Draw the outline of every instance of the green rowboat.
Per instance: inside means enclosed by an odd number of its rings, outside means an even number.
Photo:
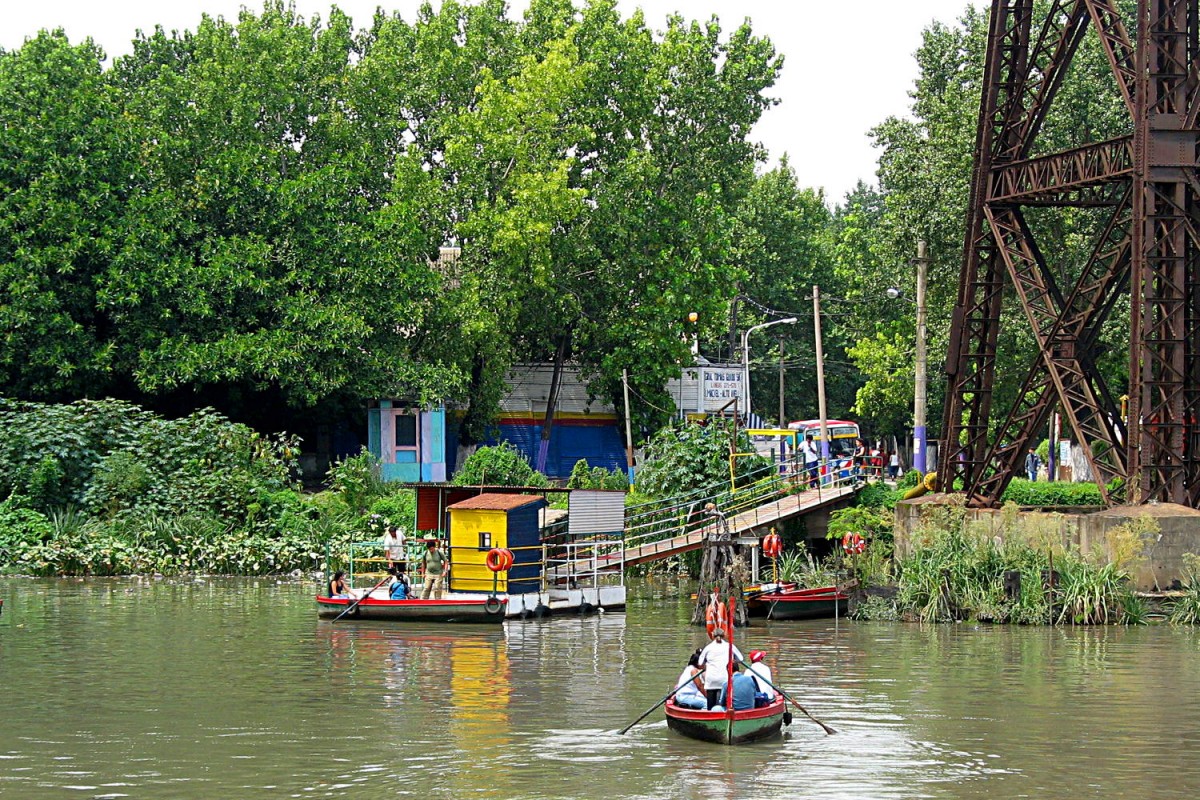
[[[785,718],[785,703],[782,696],[777,696],[773,702],[765,707],[729,712],[685,709],[676,705],[673,698],[665,704],[666,717],[669,728],[683,735],[699,740],[731,745],[748,743],[778,735]]]

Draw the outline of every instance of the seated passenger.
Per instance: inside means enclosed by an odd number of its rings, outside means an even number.
[[[698,664],[700,652],[698,648],[690,657],[687,665],[677,681],[676,686],[680,687],[674,696],[676,705],[683,708],[701,710],[707,708],[707,701],[699,683],[701,671]]]
[[[392,600],[405,600],[411,598],[411,585],[405,572],[403,564],[395,564],[391,570],[393,578],[389,588],[389,598]]]
[[[755,705],[756,684],[754,679],[741,670],[740,665],[735,667],[736,671],[732,680],[732,706],[735,711],[753,709]],[[730,702],[727,691],[723,697],[724,705],[728,708]]]
[[[349,599],[351,596],[345,580],[345,571],[336,571],[329,583],[329,597],[336,599]]]
[[[772,674],[770,668],[764,663],[765,652],[756,649],[749,654],[750,661],[749,674],[754,679],[757,686],[757,693],[763,697],[763,702],[755,705],[767,705],[775,700],[775,691],[772,686]]]

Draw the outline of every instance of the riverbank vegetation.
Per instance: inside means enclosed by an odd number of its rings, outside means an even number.
[[[862,555],[837,555],[843,574],[854,578],[862,592],[852,614],[860,619],[944,622],[963,620],[1023,624],[1134,624],[1146,621],[1147,608],[1133,591],[1130,576],[1144,560],[1143,552],[1158,532],[1157,522],[1145,516],[1109,530],[1103,542],[1087,553],[1066,545],[1055,514],[1023,515],[1016,504],[1008,501],[1001,513],[989,520],[971,520],[961,504],[930,507],[910,534],[906,554],[894,554],[891,507],[902,491],[870,486],[860,499],[860,505],[833,513],[829,528],[829,538],[839,539],[846,533],[861,533],[868,542]],[[1192,581],[1173,618],[1182,622],[1191,612]],[[1058,499],[1054,484],[1047,484],[1042,496]],[[1065,486],[1066,496],[1074,496],[1071,485]]]
[[[377,462],[366,452],[335,465],[328,476],[331,489],[314,494],[303,493],[296,484],[298,445],[293,436],[267,437],[207,409],[170,421],[121,401],[108,400],[56,405],[0,401],[0,507],[0,571],[42,575],[108,575],[138,573],[205,573],[253,575],[316,569],[327,546],[367,537],[372,514],[407,526],[413,518],[412,492],[380,480]]]

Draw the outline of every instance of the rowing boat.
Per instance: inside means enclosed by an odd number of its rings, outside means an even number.
[[[759,708],[735,711],[731,714],[724,710],[715,711],[687,709],[676,705],[673,697],[665,705],[667,723],[669,728],[685,736],[699,740],[731,745],[748,743],[768,738],[779,734],[786,712],[785,702],[781,696],[777,696],[769,705]]]
[[[318,616],[322,618],[336,618],[354,606],[342,619],[347,620],[373,620],[419,622],[466,623],[496,624],[504,621],[508,598],[503,596],[487,596],[479,594],[435,600],[416,599],[394,600],[371,596],[363,599],[355,605],[355,598],[336,598],[325,596],[317,596]]]
[[[815,619],[843,616],[847,613],[849,596],[833,586],[806,589],[785,589],[780,591],[764,593],[757,598],[755,605],[760,613],[765,610],[766,617],[771,620],[792,620]]]

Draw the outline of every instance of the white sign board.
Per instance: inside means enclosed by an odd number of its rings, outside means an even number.
[[[735,399],[743,398],[743,371],[739,368],[711,368],[705,367],[702,371],[703,388],[706,411],[716,411]]]

